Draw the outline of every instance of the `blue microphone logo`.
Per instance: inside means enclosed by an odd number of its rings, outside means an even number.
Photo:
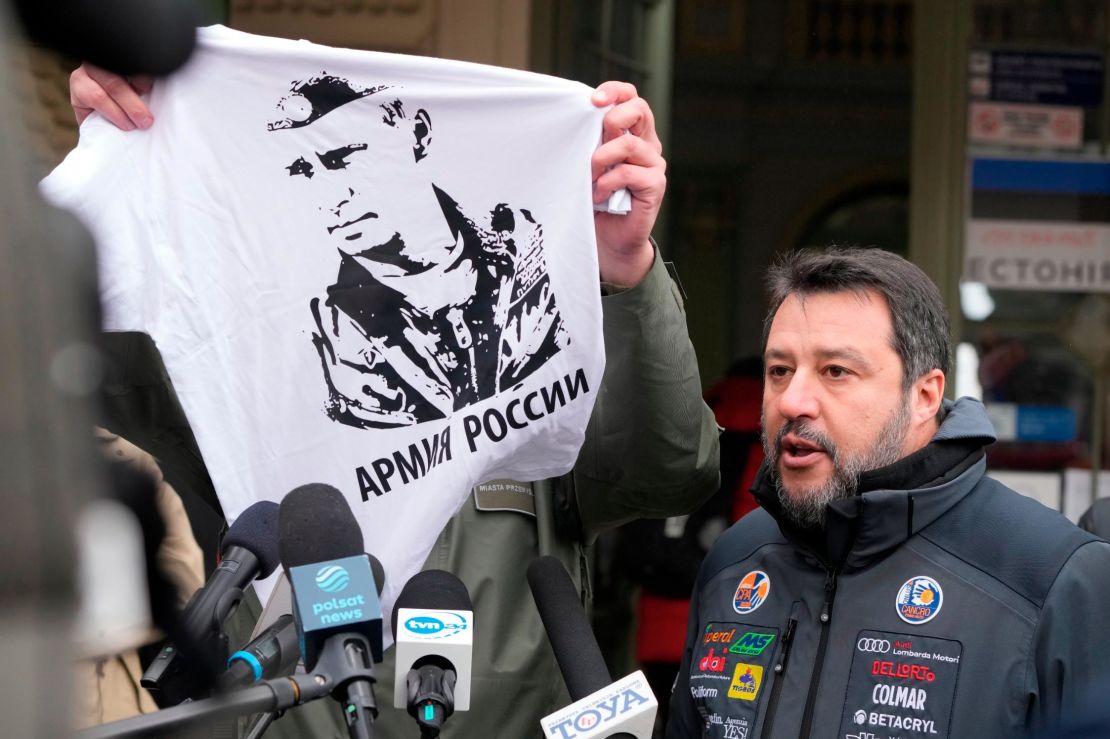
[[[468,630],[468,618],[458,613],[443,611],[434,611],[434,616],[429,613],[417,614],[406,619],[403,624],[403,629],[411,635],[423,639],[433,639],[450,638]]]
[[[315,576],[315,581],[319,588],[325,592],[330,593],[335,593],[344,590],[348,585],[350,581],[350,575],[346,569],[337,565],[326,565],[318,570]]]
[[[441,631],[445,628],[445,624],[438,619],[428,616],[416,616],[405,621],[405,628],[409,631],[416,634],[433,634]]]

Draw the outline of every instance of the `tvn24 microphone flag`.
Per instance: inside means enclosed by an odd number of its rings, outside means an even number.
[[[550,77],[453,61],[340,49],[246,34],[218,26],[200,30],[198,51],[181,73],[157,83],[148,101],[156,122],[150,130],[124,133],[96,115],[82,125],[79,147],[42,183],[47,198],[76,212],[97,238],[105,329],[147,332],[156,341],[191,424],[225,510],[232,519],[257,499],[276,500],[301,483],[326,482],[345,492],[364,530],[366,544],[389,572],[383,604],[387,613],[398,590],[422,565],[437,535],[476,484],[499,478],[536,480],[568,472],[575,460],[604,370],[589,159],[600,138],[600,117],[584,85]]]

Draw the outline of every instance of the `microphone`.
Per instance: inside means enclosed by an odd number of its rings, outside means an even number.
[[[350,736],[354,739],[369,739],[377,712],[373,691],[373,662],[382,660],[382,616],[369,557],[364,552],[362,533],[345,497],[332,486],[315,483],[295,488],[281,502],[279,517],[279,550],[292,590],[293,612],[306,670],[331,683],[331,695],[341,703]]]
[[[78,733],[82,739],[123,739],[127,737],[163,736],[170,731],[214,718],[262,712],[272,717],[255,724],[251,735],[259,736],[276,713],[328,695],[340,702],[351,739],[371,739],[377,712],[373,693],[374,673],[371,655],[382,655],[380,604],[376,593],[371,558],[363,553],[362,533],[343,495],[329,485],[309,484],[289,492],[278,509],[278,550],[291,584],[292,614],[308,673],[267,680],[233,692],[102,725]]]
[[[228,670],[221,676],[220,685],[224,690],[251,685],[258,681],[291,674],[300,658],[300,650],[296,626],[292,614],[286,614],[281,616],[268,628],[241,649],[232,654],[228,660]]]
[[[196,45],[196,27],[203,20],[197,3],[184,0],[63,0],[46,4],[35,0],[15,0],[14,7],[29,36],[68,56],[89,61],[122,74],[146,73],[165,76],[184,64]]]
[[[573,703],[541,719],[544,736],[556,739],[596,739],[606,738],[651,739],[657,708],[657,702],[642,671],[637,671],[613,683],[580,601],[578,592],[561,562],[553,557],[545,556],[534,560],[527,570],[527,578],[540,615]]]
[[[244,647],[231,655],[228,660],[228,670],[221,678],[221,688],[226,689],[247,686],[263,680],[291,674],[301,657],[299,638],[295,621],[291,613],[285,613],[275,619]],[[380,598],[384,583],[384,568],[376,557],[368,554],[377,594]],[[284,588],[287,597],[289,592],[288,580],[282,575],[278,588]],[[286,605],[291,608],[291,602]]]
[[[270,501],[259,501],[246,508],[232,525],[224,539],[220,563],[202,588],[195,593],[182,613],[178,632],[187,651],[183,654],[174,644],[166,645],[143,674],[140,684],[151,692],[161,707],[175,705],[188,698],[196,698],[210,687],[212,677],[220,672],[227,660],[228,641],[222,625],[241,600],[244,588],[255,579],[269,576],[278,566],[278,505]],[[188,666],[198,668],[204,675],[196,675]],[[191,665],[182,662],[187,659]]]
[[[465,585],[453,574],[440,570],[429,570],[418,573],[407,582],[394,605],[391,622],[395,646],[394,707],[407,709],[420,726],[422,739],[438,737],[444,721],[456,711],[468,710],[470,701],[473,625],[473,605]]]

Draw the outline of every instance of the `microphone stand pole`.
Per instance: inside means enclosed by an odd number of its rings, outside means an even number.
[[[126,739],[164,735],[168,732],[193,725],[246,714],[278,710],[282,707],[290,707],[302,701],[298,683],[293,678],[265,683],[224,696],[188,702],[147,714],[104,724],[77,732],[74,736],[78,739]]]
[[[268,712],[259,716],[251,725],[248,732],[242,739],[259,739],[265,732],[268,728],[279,716],[279,712]]]
[[[87,728],[72,735],[74,739],[133,739],[162,736],[171,731],[220,719],[256,713],[276,713],[330,694],[342,703],[351,737],[358,739],[374,739],[373,722],[377,714],[373,691],[375,678],[369,640],[360,634],[339,634],[326,641],[317,664],[312,673],[265,681],[254,686],[216,697],[186,703],[152,713]]]

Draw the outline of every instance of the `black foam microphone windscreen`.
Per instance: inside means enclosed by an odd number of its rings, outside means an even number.
[[[362,533],[346,499],[340,491],[328,484],[313,483],[294,488],[281,501],[278,523],[280,559],[284,569],[358,555],[365,553]],[[306,536],[304,532],[312,532],[316,535]]]
[[[563,564],[555,557],[545,556],[534,560],[527,570],[527,578],[540,615],[572,701],[577,701],[609,685],[611,681],[609,672],[580,600],[580,596]]]
[[[170,634],[173,644],[165,646],[144,672],[141,682],[153,695],[161,708],[176,705],[188,698],[196,699],[208,691],[216,674],[226,664],[229,645],[223,625],[240,601],[244,590],[254,579],[272,574],[278,563],[278,506],[271,501],[257,501],[239,515],[222,542],[220,563],[201,588],[195,592],[181,613],[181,628]]]
[[[14,6],[27,33],[32,39],[76,59],[88,61],[121,74],[139,74],[166,75],[183,65],[196,46],[196,26],[203,20],[199,3],[194,0],[54,0],[50,3],[39,0],[15,0]]]
[[[221,548],[224,552],[235,545],[248,550],[259,560],[259,570],[257,577],[262,578],[268,577],[280,563],[278,547],[278,522],[279,506],[271,501],[259,501],[246,508],[234,522],[224,537]]]
[[[380,599],[384,586],[385,578],[384,567],[378,558],[371,554],[367,553],[370,563],[372,573],[375,583],[377,593]]]
[[[409,579],[396,601],[391,615],[392,633],[397,634],[398,612],[400,608],[445,610],[457,610],[474,611],[470,595],[464,583],[456,576],[446,571],[433,569],[420,572]]]

